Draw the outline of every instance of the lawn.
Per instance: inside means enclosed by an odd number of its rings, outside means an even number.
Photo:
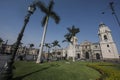
[[[55,62],[50,62],[41,64],[37,64],[34,62],[18,61],[16,62],[15,63],[16,70],[15,68],[14,73],[14,79],[12,80],[95,80],[101,77],[101,74],[97,71],[94,69],[87,66],[88,62],[70,62],[70,63],[65,61]]]

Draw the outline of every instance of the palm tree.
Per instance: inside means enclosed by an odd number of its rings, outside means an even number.
[[[56,40],[52,42],[52,47],[54,47],[55,49],[54,48],[55,52],[54,57],[56,53],[56,46],[57,47],[61,47],[59,43],[60,42]]]
[[[29,44],[29,54],[32,49],[33,46],[34,48],[34,44],[33,43]]]
[[[40,49],[36,63],[40,63],[41,55],[43,50],[43,46],[45,39],[47,29],[49,18],[50,17],[54,19],[56,24],[58,24],[60,20],[59,16],[53,11],[53,7],[54,3],[53,0],[51,0],[48,7],[47,7],[43,4],[41,2],[37,2],[36,4],[41,10],[41,11],[45,13],[45,17],[44,15],[42,22],[42,26],[44,26],[44,31],[43,32],[41,44]]]
[[[34,61],[36,59],[35,56],[35,55],[32,50],[32,49],[34,46],[34,44],[32,43],[30,44],[29,45],[29,54],[31,55],[32,54]]]
[[[52,46],[50,43],[45,43],[44,45],[47,49],[48,47],[48,50],[47,50],[49,54],[49,50]]]
[[[72,37],[76,36],[76,34],[80,32],[79,28],[75,28],[74,24],[72,27],[73,28],[67,28],[67,29],[72,36]]]
[[[75,60],[75,38],[76,34],[80,32],[79,28],[75,28],[74,24],[72,27],[73,28],[67,28],[67,29],[69,33],[68,32],[65,36],[64,34],[65,40],[62,41],[64,42],[68,42],[72,44],[74,52],[73,50],[74,57],[73,55],[73,63]]]
[[[64,42],[72,43],[71,40],[72,36],[71,33],[68,33],[64,35],[65,39],[66,40],[61,41]]]
[[[59,46],[57,47],[61,47],[59,43],[59,41],[55,40],[56,41],[52,42],[52,46],[54,47]]]
[[[64,35],[65,38],[66,39],[61,42],[73,43],[71,41],[72,35],[69,33],[68,33]],[[64,58],[67,60],[67,53],[66,53]]]
[[[50,53],[50,48],[52,47],[51,43],[45,43],[44,45],[47,49],[47,53],[48,53],[47,57],[47,61],[49,61]]]

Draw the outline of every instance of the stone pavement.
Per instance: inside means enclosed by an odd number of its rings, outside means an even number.
[[[10,56],[11,55],[6,55],[0,54],[0,73],[1,73],[6,62],[9,60]]]

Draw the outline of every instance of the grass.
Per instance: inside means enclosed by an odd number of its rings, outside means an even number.
[[[12,80],[95,80],[99,78],[100,78],[101,74],[97,71],[94,69],[87,66],[85,66],[89,63],[85,62],[76,62],[72,63],[74,62],[66,63],[65,61],[57,62],[52,62],[40,64],[36,64],[35,62],[28,62],[22,61],[18,61],[16,62],[15,63],[16,70],[15,68],[14,73],[14,79]]]

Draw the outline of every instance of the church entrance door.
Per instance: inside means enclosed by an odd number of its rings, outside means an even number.
[[[100,54],[98,52],[96,55],[96,59],[100,59]]]
[[[80,54],[78,52],[77,57],[78,58],[80,58]]]
[[[89,53],[87,51],[85,54],[86,59],[89,59]]]

